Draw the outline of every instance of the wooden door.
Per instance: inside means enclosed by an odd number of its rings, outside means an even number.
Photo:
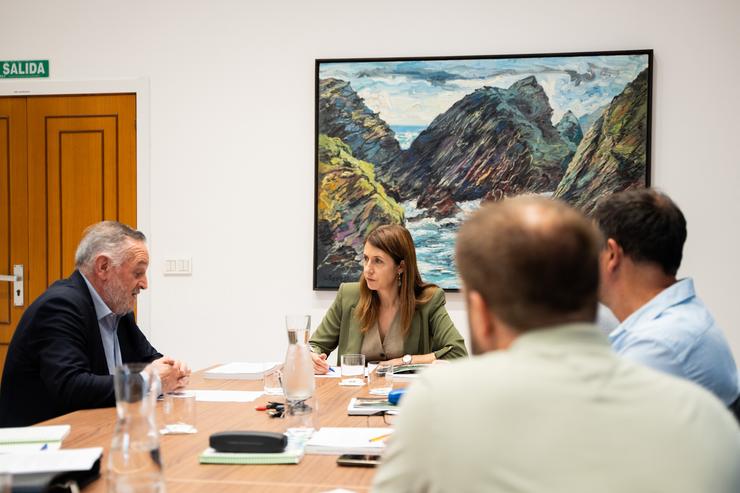
[[[26,125],[23,137],[17,137],[17,142],[24,142],[22,155],[10,159],[24,160],[25,173],[22,178],[9,183],[10,195],[26,193],[26,218],[21,217],[27,232],[18,242],[12,235],[11,257],[23,258],[25,269],[25,304],[18,312],[27,306],[56,280],[70,275],[74,269],[74,254],[83,230],[89,225],[102,220],[114,219],[136,227],[136,163],[135,94],[118,95],[66,96],[43,96],[23,98],[0,98],[23,101]],[[8,345],[19,316],[3,328],[0,345]],[[7,299],[0,291],[0,305]],[[4,366],[4,354],[0,348],[0,357]],[[9,156],[14,149],[7,146]],[[6,147],[0,147],[1,154]]]
[[[14,264],[27,264],[28,244],[27,176],[26,133],[26,98],[0,98],[0,274],[12,275]],[[24,308],[14,306],[13,284],[8,282],[0,282],[0,363],[4,364],[8,344]],[[3,369],[0,365],[0,376]]]

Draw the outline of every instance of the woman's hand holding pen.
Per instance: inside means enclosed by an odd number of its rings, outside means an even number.
[[[314,374],[327,374],[330,370],[330,365],[326,360],[328,355],[324,354],[319,354],[312,352],[311,354],[313,362]]]

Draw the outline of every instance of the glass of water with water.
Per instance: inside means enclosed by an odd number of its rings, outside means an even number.
[[[361,386],[364,385],[365,363],[365,354],[343,354],[341,357],[341,385]]]
[[[372,368],[368,364],[368,393],[374,395],[388,395],[393,388],[393,365],[389,365],[377,365]]]
[[[163,401],[163,426],[159,433],[166,434],[192,434],[198,432],[195,426],[196,414],[196,394],[192,391],[176,391],[165,393]]]

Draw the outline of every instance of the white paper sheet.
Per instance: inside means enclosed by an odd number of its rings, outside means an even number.
[[[341,367],[335,366],[330,366],[331,370],[327,374],[315,375],[316,378],[341,378]],[[365,370],[365,376],[367,376],[369,371],[371,372],[377,365],[369,365]]]
[[[218,390],[192,390],[196,395],[196,401],[215,402],[242,402],[240,403],[252,402],[264,394],[262,391],[240,391]]]
[[[385,448],[385,439],[395,431],[391,428],[340,427],[323,427],[312,435],[306,444],[305,453],[310,454],[330,455],[353,454],[370,454],[381,455]]]
[[[270,371],[279,366],[281,362],[232,362],[206,371],[203,376],[208,379],[233,379],[258,380],[262,378],[265,373]]]
[[[0,456],[0,471],[16,474],[42,472],[83,471],[90,470],[97,459],[101,456],[103,450],[100,446],[95,448],[65,449],[50,451],[6,454]]]
[[[317,378],[341,378],[341,369],[340,367],[330,366],[330,371],[326,374],[320,374],[314,376]]]

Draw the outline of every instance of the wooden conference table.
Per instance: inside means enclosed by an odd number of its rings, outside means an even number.
[[[271,400],[283,400],[279,397],[264,395],[251,403],[197,402],[196,434],[162,436],[160,444],[168,493],[193,492],[237,492],[268,491],[272,493],[289,492],[317,492],[341,488],[360,492],[369,491],[375,468],[341,467],[336,464],[336,456],[305,455],[300,463],[295,465],[200,465],[197,457],[208,445],[208,437],[214,432],[230,430],[254,430],[283,432],[281,420],[272,418],[262,411],[258,411],[254,408]],[[71,434],[64,440],[63,448],[74,448],[100,446],[105,449],[101,464],[101,477],[84,489],[85,493],[106,492],[106,476],[107,455],[115,425],[115,407],[74,412],[45,422],[42,424],[71,424]],[[366,387],[341,387],[337,378],[316,378],[320,426],[385,427],[382,417],[347,416],[347,406],[351,397],[367,394]],[[190,389],[261,390],[262,381],[226,380],[203,379],[201,371],[191,377]],[[158,414],[163,403],[158,402]]]

